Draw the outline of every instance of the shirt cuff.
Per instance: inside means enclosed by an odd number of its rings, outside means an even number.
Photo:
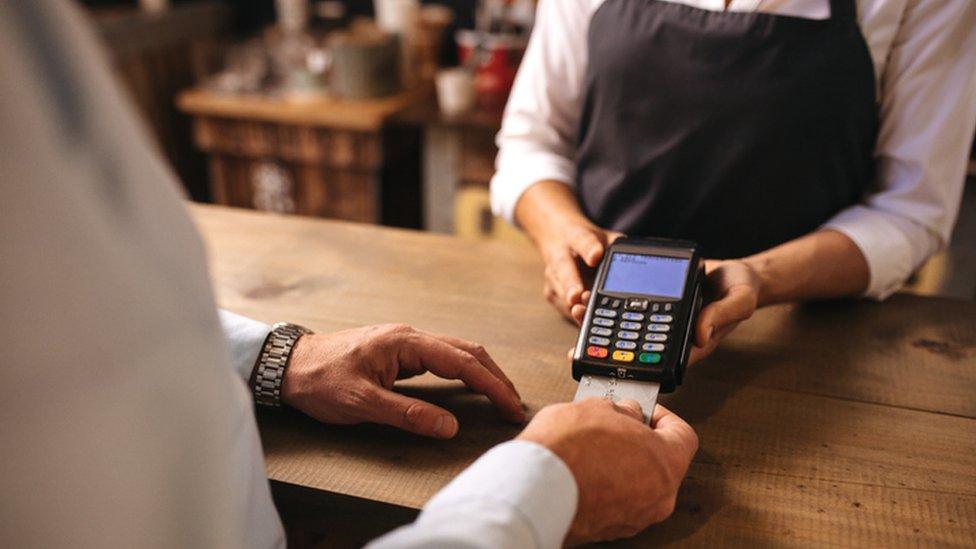
[[[898,290],[904,283],[939,246],[939,238],[921,225],[901,216],[863,206],[854,206],[840,212],[821,227],[840,232],[852,240],[863,254],[869,267],[870,277],[869,285],[864,295],[879,300],[883,300]]]
[[[229,347],[233,367],[241,378],[247,383],[250,379],[252,371],[266,339],[271,330],[270,326],[256,320],[229,312],[221,309],[218,313],[225,337]]]
[[[571,186],[575,180],[575,164],[563,156],[547,152],[507,151],[503,148],[499,154],[497,164],[498,170],[491,180],[490,189],[491,208],[494,214],[503,218],[511,224],[516,225],[514,217],[517,203],[524,192],[535,183],[546,180],[559,181]]]
[[[509,441],[491,449],[431,499],[418,520],[418,527],[426,522],[436,520],[437,515],[477,501],[493,501],[512,508],[533,534],[537,546],[543,548],[560,548],[576,512],[578,491],[575,479],[566,464],[548,449],[538,444],[526,441]]]

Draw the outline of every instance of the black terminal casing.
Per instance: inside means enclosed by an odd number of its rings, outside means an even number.
[[[572,369],[574,379],[579,380],[582,375],[594,375],[660,383],[662,393],[673,392],[681,382],[694,340],[693,329],[703,303],[704,263],[699,246],[692,241],[651,238],[637,238],[625,237],[617,240],[607,250],[597,272],[573,356]],[[614,348],[610,347],[608,358],[595,358],[585,355],[595,313],[604,297],[609,297],[611,301],[620,299],[622,311],[628,298],[642,298],[671,308],[669,313],[673,318],[665,350],[661,354],[661,361],[656,364],[644,364],[636,360],[624,363],[613,361],[612,356]],[[617,252],[689,259],[689,264],[681,299],[602,291],[612,255]],[[636,356],[640,354],[647,325],[642,323],[641,337],[637,342]],[[653,312],[645,310],[645,315],[649,316]]]

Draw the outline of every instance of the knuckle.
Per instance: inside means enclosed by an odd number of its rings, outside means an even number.
[[[476,357],[482,359],[487,359],[489,356],[488,352],[482,344],[474,343],[471,349],[471,353]]]
[[[370,384],[363,384],[357,384],[344,391],[342,401],[350,410],[367,410],[375,399],[375,390]]]
[[[688,439],[690,448],[693,453],[697,452],[700,446],[700,441],[699,437],[697,433],[694,429],[689,426],[687,430],[688,430],[689,434]]]
[[[404,425],[413,427],[419,425],[422,421],[423,413],[424,409],[422,405],[418,403],[412,403],[402,409],[402,421]]]
[[[658,501],[650,510],[648,518],[651,523],[658,523],[664,521],[672,515],[676,506],[676,498],[672,496]]]
[[[621,537],[628,538],[635,536],[641,532],[644,528],[644,524],[627,524],[620,529]]]
[[[400,323],[395,323],[390,325],[390,330],[394,333],[403,334],[412,332],[413,328],[408,325]]]

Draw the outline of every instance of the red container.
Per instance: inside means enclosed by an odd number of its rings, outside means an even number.
[[[502,106],[507,100],[528,41],[527,37],[481,33],[470,30],[459,30],[456,35],[459,51],[459,60],[465,66],[480,47],[479,59],[474,66],[475,76],[474,84],[480,106],[489,108]]]

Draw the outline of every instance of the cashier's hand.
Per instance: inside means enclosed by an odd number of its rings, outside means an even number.
[[[487,396],[507,420],[520,423],[525,420],[520,397],[513,384],[480,345],[450,336],[428,333],[402,325],[376,325],[328,334],[304,335],[296,344],[282,386],[282,398],[285,403],[325,423],[348,424],[371,422],[391,425],[420,435],[448,439],[457,434],[458,422],[454,415],[441,407],[392,391],[395,381],[429,372],[445,379],[460,379],[472,390]]]
[[[698,447],[697,435],[687,423],[660,405],[656,406],[651,427],[642,423],[640,405],[634,401],[622,401],[614,404],[600,398],[589,398],[577,402],[552,405],[541,410],[517,438],[544,445],[564,461],[576,479],[579,496],[576,514],[567,537],[569,545],[633,536],[650,525],[665,520],[673,511],[679,486]]]
[[[689,363],[693,364],[703,359],[713,352],[722,340],[737,327],[739,323],[751,317],[756,310],[760,291],[760,278],[752,267],[742,260],[708,260],[706,264],[706,277],[705,288],[707,305],[701,310],[696,329],[696,340],[690,356]]]
[[[533,237],[545,263],[544,280],[544,296],[561,313],[578,324],[582,321],[589,298],[593,272],[598,267],[609,244],[620,237],[622,233],[602,229],[582,217],[567,221],[555,223],[543,231],[538,231]]]

